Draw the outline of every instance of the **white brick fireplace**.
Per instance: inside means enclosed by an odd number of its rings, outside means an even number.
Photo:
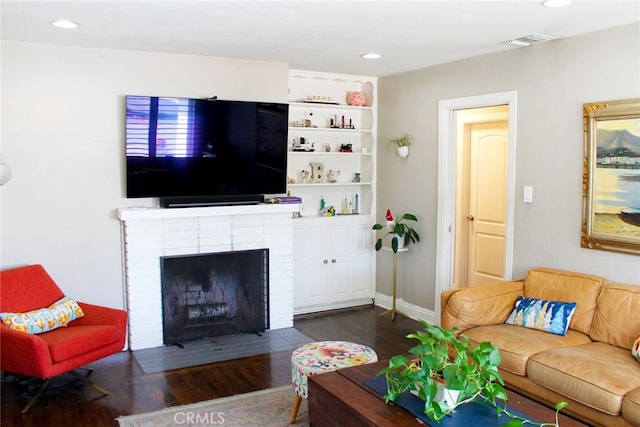
[[[129,208],[117,210],[122,226],[126,302],[129,319],[129,348],[133,350],[163,346],[160,257],[269,248],[269,297],[270,329],[293,327],[293,243],[292,212],[296,210],[297,205],[265,205],[206,207],[169,209],[155,208]]]

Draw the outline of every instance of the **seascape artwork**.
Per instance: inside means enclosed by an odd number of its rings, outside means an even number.
[[[640,117],[632,118],[605,120],[597,120],[596,125],[596,161],[593,180],[593,233],[611,235],[623,238],[640,239]]]

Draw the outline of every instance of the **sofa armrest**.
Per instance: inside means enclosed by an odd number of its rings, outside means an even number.
[[[516,280],[518,281],[499,282],[446,291],[441,296],[442,303],[441,310],[441,326],[446,329],[457,328],[460,332],[478,326],[498,324],[504,323],[514,307],[517,297],[523,294],[524,286],[524,280]]]
[[[110,325],[115,326],[122,330],[126,330],[127,315],[125,311],[118,309],[81,302],[77,302],[84,312],[84,316],[72,321],[74,325],[80,326],[87,325]]]
[[[49,370],[53,363],[52,361],[47,343],[37,335],[11,329],[4,325],[0,325],[0,368],[4,371],[41,378],[46,378]]]

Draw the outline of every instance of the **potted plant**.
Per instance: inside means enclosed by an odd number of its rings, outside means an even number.
[[[409,145],[413,143],[413,136],[406,132],[399,137],[390,141],[390,143],[396,145],[398,153],[400,157],[406,157],[409,152]]]
[[[525,423],[543,426],[558,426],[557,416],[560,410],[566,406],[566,402],[560,402],[556,407],[556,423],[537,423],[520,417],[508,411],[506,404],[508,397],[504,387],[504,381],[498,370],[501,360],[499,350],[488,342],[484,342],[472,349],[469,337],[464,334],[456,334],[457,328],[446,330],[422,320],[424,330],[409,334],[408,338],[418,339],[419,344],[409,350],[410,358],[404,355],[397,355],[391,358],[388,366],[379,371],[378,375],[385,375],[387,383],[387,392],[384,397],[386,402],[393,401],[402,393],[410,391],[425,402],[425,414],[431,419],[438,421],[454,411],[456,407],[474,400],[494,406],[499,416],[502,412],[512,419],[506,425],[512,427],[521,426]],[[444,397],[450,399],[439,399],[444,388]]]
[[[399,250],[397,249],[407,246],[411,243],[416,243],[421,240],[417,231],[405,222],[410,221],[418,222],[417,218],[414,214],[406,213],[394,221],[390,209],[387,209],[386,216],[386,224],[387,232],[381,237],[377,239],[375,246],[376,251],[378,251],[382,248],[383,240],[387,237],[391,236],[391,248],[395,254]],[[378,223],[373,225],[372,229],[377,231],[382,229],[386,226]]]

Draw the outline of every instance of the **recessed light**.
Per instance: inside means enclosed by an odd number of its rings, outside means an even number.
[[[563,7],[568,6],[572,4],[572,0],[543,0],[541,4],[546,7]]]
[[[76,23],[65,19],[58,19],[60,20],[55,20],[50,22],[50,24],[58,28],[67,29],[75,29],[79,27],[79,24]]]
[[[362,58],[367,59],[378,59],[382,57],[382,55],[378,53],[374,52],[369,52],[361,55]]]

